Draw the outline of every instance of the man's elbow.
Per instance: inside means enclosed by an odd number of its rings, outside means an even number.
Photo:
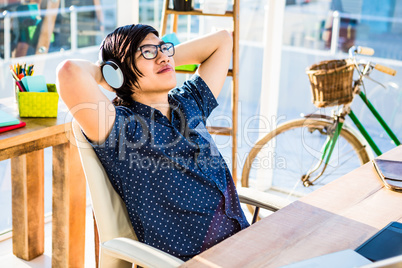
[[[228,31],[229,30],[220,30],[219,33],[221,37],[221,41],[224,46],[229,49],[232,50],[233,46],[233,33]]]
[[[63,79],[71,75],[74,70],[74,63],[70,60],[64,60],[57,66],[56,70],[56,74],[58,79]]]
[[[77,71],[77,66],[70,60],[65,60],[58,65],[56,69],[56,73],[57,81],[56,80],[57,85],[57,89],[60,96],[63,100],[65,98],[63,98],[69,89],[69,85],[71,84],[74,79],[74,75]]]

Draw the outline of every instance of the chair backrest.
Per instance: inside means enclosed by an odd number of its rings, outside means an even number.
[[[72,126],[74,135],[89,189],[94,213],[98,229],[100,242],[102,243],[117,237],[125,237],[138,240],[132,227],[125,205],[120,197],[113,188],[103,167],[92,147],[84,136],[77,121],[73,119]]]

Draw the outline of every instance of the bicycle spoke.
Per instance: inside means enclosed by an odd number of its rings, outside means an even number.
[[[342,162],[338,163],[338,165],[329,172],[324,173],[324,174],[321,179],[324,179],[329,176],[340,175],[346,174],[345,173],[345,172],[341,170],[340,171],[339,170],[340,167],[344,167],[344,164],[349,162],[352,159],[356,157],[355,151],[351,148],[346,152],[342,153],[342,155],[338,158],[343,159]],[[339,171],[338,174],[336,171]],[[344,158],[347,157],[346,159]]]
[[[285,198],[298,198],[307,194],[317,189],[331,181],[339,177],[360,165],[359,157],[360,151],[356,150],[344,136],[346,134],[342,132],[339,138],[332,156],[323,175],[312,186],[306,187],[303,185],[302,178],[310,169],[320,162],[322,155],[322,150],[327,138],[327,133],[326,129],[331,126],[330,122],[315,120],[295,120],[295,123],[292,122],[282,130],[276,131],[271,139],[267,141],[255,158],[260,160],[267,156],[272,156],[273,165],[265,170],[268,174],[265,179],[270,178],[268,183],[258,183],[265,188],[259,190],[266,190],[274,194],[282,195]],[[311,179],[314,179],[321,171],[324,166],[324,162],[321,167],[311,175]],[[250,177],[254,177],[254,183],[259,181],[257,172],[255,170]],[[363,149],[360,145],[355,147]]]

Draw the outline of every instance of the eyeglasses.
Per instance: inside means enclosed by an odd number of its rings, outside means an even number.
[[[142,46],[138,48],[138,51],[141,51],[142,56],[146,59],[150,60],[156,58],[158,53],[158,47],[162,53],[169,57],[173,56],[175,53],[174,44],[169,42],[158,45],[150,45],[150,44]]]

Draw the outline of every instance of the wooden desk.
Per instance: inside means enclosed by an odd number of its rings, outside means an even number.
[[[346,249],[354,249],[392,221],[402,222],[402,193],[393,192],[384,188],[371,162],[342,177],[271,215],[188,261],[181,267],[277,267],[310,258]],[[402,160],[402,145],[384,154],[379,158],[397,160]]]
[[[52,246],[52,267],[84,267],[85,245],[85,229],[86,185],[84,176],[76,147],[70,142],[71,128],[71,122],[66,121],[67,110],[63,104],[59,103],[58,118],[22,118],[21,120],[27,123],[26,127],[14,130],[0,134],[0,160],[11,159],[12,179],[12,215],[13,237],[13,252],[16,256],[25,260],[30,260],[44,253],[44,148],[53,146],[53,180],[52,185],[53,189]],[[0,109],[18,117],[17,105],[11,97],[7,99],[0,99]]]

